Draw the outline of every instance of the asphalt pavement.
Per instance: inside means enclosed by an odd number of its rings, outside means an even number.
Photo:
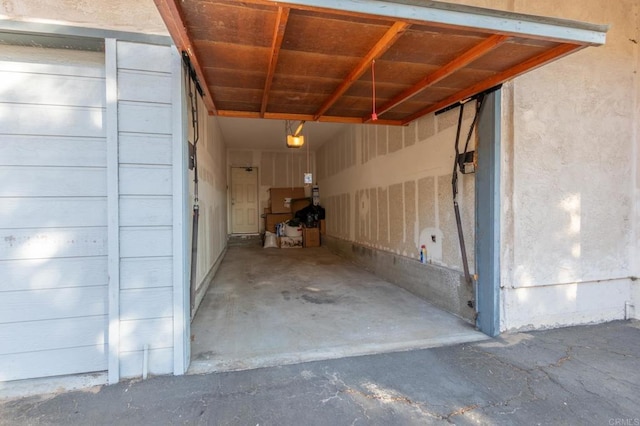
[[[181,376],[164,376],[75,391],[0,400],[0,425],[251,425],[422,425],[426,424],[571,425],[640,426],[640,323],[636,321],[619,321],[610,323],[533,332],[507,334],[487,341],[430,349],[372,355],[234,372]]]

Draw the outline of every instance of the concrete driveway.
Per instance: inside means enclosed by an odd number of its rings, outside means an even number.
[[[177,424],[200,425],[422,425],[427,424],[574,425],[633,426],[640,424],[640,323],[633,321],[507,335],[487,341],[436,348],[354,357],[243,371],[174,377],[166,376],[71,392],[61,392],[24,398],[0,400],[0,425],[32,424],[37,425],[162,425]]]

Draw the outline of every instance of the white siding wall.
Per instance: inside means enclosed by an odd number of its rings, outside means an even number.
[[[173,365],[172,194],[172,114],[181,112],[172,111],[171,47],[139,44],[118,41],[117,47],[119,183],[120,259],[120,377],[140,376],[142,372],[144,346],[149,345],[149,372],[156,374],[173,373]]]
[[[4,46],[0,58],[0,381],[105,370],[107,366],[106,346],[107,298],[106,146],[104,124],[105,93],[104,58],[102,53],[55,51],[41,49]]]

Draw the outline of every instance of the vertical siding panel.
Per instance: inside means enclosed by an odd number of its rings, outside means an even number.
[[[168,280],[158,277],[158,271],[173,271],[173,275],[182,273],[182,267],[174,271],[174,238],[181,237],[182,229],[174,230],[176,222],[174,193],[182,182],[182,177],[176,176],[174,148],[176,141],[174,118],[183,119],[175,110],[176,90],[171,47],[117,41],[118,107],[118,136],[119,140],[118,183],[120,189],[119,224],[121,279],[118,295],[121,342],[115,362],[122,377],[142,376],[142,350],[145,343],[150,344],[151,373],[164,374],[174,372],[172,353],[173,343],[174,292]],[[149,208],[164,210],[153,213]],[[162,354],[162,361],[157,360],[158,354]],[[177,177],[181,177],[179,182],[172,181]]]

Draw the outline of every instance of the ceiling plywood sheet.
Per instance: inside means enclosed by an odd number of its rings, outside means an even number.
[[[263,48],[236,45],[214,42],[195,42],[195,46],[200,56],[203,67],[222,68],[242,71],[247,70],[264,71],[268,65],[270,53],[269,49]]]
[[[336,56],[283,50],[280,54],[276,75],[281,78],[285,78],[289,75],[297,76],[327,78],[336,79],[341,81],[357,63],[359,59],[352,57]]]
[[[282,49],[303,52],[318,53],[326,55],[346,56],[359,58],[365,54],[385,33],[388,27],[379,25],[360,24],[343,20],[328,19],[321,15],[311,16],[295,14],[290,19],[282,46]]]
[[[315,120],[342,120],[353,124],[355,116],[366,122],[370,116],[373,99],[373,77],[370,66],[375,62],[375,104],[380,107],[379,115],[393,124],[405,124],[425,114],[449,105],[588,46],[602,44],[607,30],[605,26],[573,22],[435,2],[393,1],[361,2],[357,0],[292,0],[288,3],[263,0],[154,0],[178,48],[187,53],[205,91],[205,103],[212,114],[281,118],[309,114]]]
[[[185,13],[187,24],[192,28],[191,33],[194,40],[206,40],[251,46],[270,47],[270,41],[277,14],[273,8],[257,7],[248,5],[241,7],[237,4],[224,4],[199,1],[195,2],[185,2]]]
[[[322,94],[326,96],[332,93],[335,87],[341,83],[342,79],[335,79],[312,76],[276,75],[271,86],[272,91],[280,91]]]
[[[261,90],[264,86],[266,75],[263,71],[240,71],[232,69],[210,68],[204,68],[204,73],[206,81],[214,84],[219,87],[244,88]]]
[[[432,86],[434,88],[438,88],[453,89],[458,91],[482,81],[494,75],[495,73],[490,71],[467,69],[463,69],[440,81]]]
[[[397,82],[381,82],[377,81],[375,87],[376,97],[379,99],[389,99],[401,92],[410,87],[410,85],[405,84],[401,84]],[[345,96],[358,97],[371,97],[373,93],[373,83],[369,80],[360,80],[353,85],[345,94]]]
[[[505,69],[509,69],[527,60],[545,52],[548,48],[547,46],[538,46],[527,44],[520,44],[512,42],[507,42],[470,64],[468,68],[497,72]]]
[[[428,32],[421,32],[413,30],[409,30],[396,42],[393,49],[391,49],[381,57],[381,60],[396,62],[405,62],[441,66],[452,60],[459,55],[477,44],[486,38],[486,35],[482,37],[450,36]]]
[[[262,90],[243,89],[223,87],[211,86],[211,89],[217,94],[216,101],[221,103],[224,102],[229,102],[236,101],[238,102],[255,104],[260,102],[262,98]]]
[[[374,70],[376,83],[386,83],[407,84],[411,85],[423,78],[426,75],[438,69],[438,67],[414,63],[403,63],[381,60],[377,60],[374,65]],[[372,82],[371,68],[367,70],[358,81],[365,82]]]

